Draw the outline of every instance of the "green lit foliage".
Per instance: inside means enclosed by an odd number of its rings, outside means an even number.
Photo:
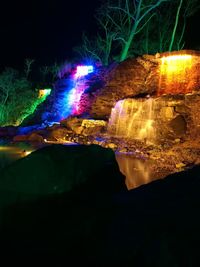
[[[98,10],[96,18],[101,28],[100,35],[102,40],[104,40],[104,50],[108,59],[112,60],[114,58],[118,60],[118,61],[122,61],[131,56],[131,51],[134,44],[137,40],[136,36],[145,28],[147,24],[151,19],[157,11],[158,7],[164,3],[171,0],[119,0],[117,1],[113,0],[109,0]],[[87,46],[83,45],[82,49],[86,50]],[[96,39],[100,39],[98,35]],[[90,47],[96,47],[91,45],[90,45]],[[105,62],[102,60],[103,64]]]
[[[27,80],[32,69],[32,64],[33,64],[35,60],[34,59],[30,59],[29,58],[25,59],[25,66],[24,70],[25,74],[25,78],[26,76]]]
[[[153,15],[150,20],[146,23],[145,27],[140,32],[137,37],[137,42],[135,42],[130,49],[130,55],[139,54],[154,54],[157,52],[163,52],[167,51],[180,50],[184,48],[184,36],[187,18],[191,16],[196,12],[199,7],[198,0],[174,0],[162,4]],[[168,10],[168,12],[165,11]]]
[[[168,50],[170,51],[174,50],[173,49],[174,42],[176,45],[176,38],[178,34],[177,48],[179,50],[181,47],[181,45],[184,46],[184,41],[183,39],[185,31],[186,26],[186,22],[187,18],[191,17],[200,7],[199,0],[177,0],[173,2],[176,3],[177,1],[177,8],[175,17],[174,22],[173,30],[172,31],[170,44]],[[180,22],[181,19],[181,24]]]
[[[23,120],[26,117],[36,109],[37,105],[44,101],[45,97],[38,98],[38,92],[32,89],[32,85],[30,81],[28,81],[26,77],[20,75],[20,74],[16,69],[8,68],[0,74],[0,126],[14,125],[16,126],[20,124]]]
[[[48,85],[55,81],[58,77],[59,79],[59,74],[61,66],[56,62],[53,62],[55,63],[49,66],[46,65],[39,68],[39,70],[42,82],[44,83],[42,84],[48,84]]]
[[[82,57],[90,56],[99,61],[103,64],[106,65],[114,59],[118,61],[122,61],[129,57],[140,54],[149,53],[149,54],[159,52],[178,50],[184,48],[184,36],[187,18],[193,15],[198,9],[200,5],[198,0],[107,0],[100,8],[97,12],[96,18],[99,26],[98,35],[93,40],[84,35],[82,46],[77,49],[77,50]]]

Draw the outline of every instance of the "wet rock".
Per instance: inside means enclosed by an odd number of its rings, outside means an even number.
[[[161,111],[161,116],[167,118],[165,119],[170,119],[174,118],[175,114],[174,109],[174,107],[162,107],[160,113]]]
[[[23,142],[28,140],[28,136],[26,135],[16,135],[18,136],[14,136],[13,139],[14,142]]]
[[[150,94],[160,96],[166,94],[172,95],[185,94],[199,91],[200,85],[200,78],[199,74],[200,64],[200,54],[196,51],[182,50],[184,51],[177,51],[169,53],[162,53],[159,57],[151,55],[144,55],[140,57],[126,60],[118,65],[115,66],[109,74],[109,78],[104,87],[95,93],[93,102],[91,104],[91,108],[88,112],[91,117],[101,119],[108,119],[112,109],[117,101],[127,98]],[[178,65],[177,73],[174,75],[170,74],[171,69],[168,70],[167,62],[163,62],[162,59],[167,56],[180,55],[180,56],[186,54],[193,56],[188,63],[183,61],[181,63],[175,60],[171,63]],[[178,112],[184,113],[185,107],[180,106],[176,108]],[[171,107],[166,111],[170,118],[173,114]]]
[[[83,129],[82,134],[85,135],[96,135],[106,131],[107,123],[106,121],[102,120],[83,119],[81,126],[83,127]]]
[[[31,134],[27,136],[27,141],[34,142],[43,143],[44,141],[43,137],[40,135],[36,133],[31,133]]]
[[[178,137],[185,135],[186,133],[187,128],[187,124],[183,116],[179,115],[177,117],[170,121],[169,125],[173,131],[174,135]]]
[[[4,127],[0,127],[0,138],[10,138],[14,137],[17,133],[17,127],[11,126],[8,126]]]
[[[50,128],[48,133],[48,137],[47,138],[51,140],[64,140],[66,136],[66,135],[71,131],[66,128],[61,126],[54,128]]]
[[[117,145],[113,143],[109,143],[109,145],[108,143],[106,147],[110,148],[114,150],[118,149],[117,148]]]
[[[182,169],[187,165],[181,162],[179,163],[177,163],[176,166],[177,169]]]
[[[147,76],[149,75],[150,69],[155,69],[156,64],[148,59],[139,58],[137,59],[129,59],[123,62],[114,68],[110,74],[110,78],[106,84],[106,86],[97,92],[97,94],[91,106],[91,110],[89,113],[93,118],[104,119],[108,119],[112,108],[117,101],[124,98],[133,97],[140,94],[149,94],[154,92],[154,84],[153,79],[150,84],[147,80]]]

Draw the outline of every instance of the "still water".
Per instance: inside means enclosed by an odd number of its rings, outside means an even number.
[[[116,159],[118,163],[120,171],[126,176],[126,178],[125,182],[128,189],[132,189],[159,179],[162,178],[170,174],[159,170],[159,172],[156,167],[157,164],[154,160],[137,158],[131,155],[124,154],[120,154],[116,153]]]
[[[156,180],[165,176],[163,173],[159,173],[155,172],[155,162],[151,160],[138,159],[130,155],[116,153],[116,159],[118,163],[120,171],[126,176],[126,185],[128,189],[132,189],[144,184],[150,183],[151,181]],[[26,156],[35,150],[39,148],[38,145],[34,146],[27,143],[11,143],[7,144],[0,141],[0,170],[6,166],[19,159]]]
[[[1,141],[0,144],[0,170],[6,166],[19,159],[26,156],[36,149],[36,148],[33,147],[26,143],[11,143],[7,144],[6,142]]]

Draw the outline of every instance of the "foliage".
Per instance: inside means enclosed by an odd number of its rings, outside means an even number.
[[[25,59],[25,66],[24,73],[25,71],[25,76],[27,79],[32,69],[31,68],[31,67],[35,60],[34,59],[30,59],[29,58]]]
[[[16,69],[8,68],[0,74],[0,126],[15,125],[19,125],[25,117],[34,111],[36,107],[43,99],[37,100],[38,93],[32,89],[32,85],[30,81],[28,81],[26,77],[20,75],[20,74]]]
[[[54,64],[47,66],[48,65],[42,66],[40,67],[39,70],[41,78],[41,81],[45,84],[50,84],[56,81],[56,79],[60,78],[60,71],[63,66],[62,65],[57,63],[58,62],[54,62]]]
[[[103,65],[107,65],[114,59],[118,61],[122,61],[129,57],[139,54],[161,52],[175,50],[181,50],[184,46],[184,36],[187,18],[193,15],[197,10],[200,7],[199,0],[108,0],[96,11],[96,19],[99,26],[99,30],[97,36],[94,38],[88,38],[84,33],[82,45],[75,50],[83,57],[89,57],[101,62]]]

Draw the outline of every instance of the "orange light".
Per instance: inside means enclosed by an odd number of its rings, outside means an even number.
[[[191,68],[192,66],[192,56],[190,55],[173,55],[175,56],[170,56],[161,58],[161,70],[160,68],[161,74],[172,75],[173,73],[176,74],[177,72],[179,73],[184,71],[185,73],[186,68]]]
[[[39,89],[39,93],[38,98],[46,97],[47,96],[51,93],[51,89]]]
[[[179,55],[181,54],[177,55],[173,55],[165,56],[161,58],[160,71],[159,88],[158,95],[165,94],[169,94],[188,93],[192,91],[190,79],[191,74],[193,65],[192,55],[186,54]]]

